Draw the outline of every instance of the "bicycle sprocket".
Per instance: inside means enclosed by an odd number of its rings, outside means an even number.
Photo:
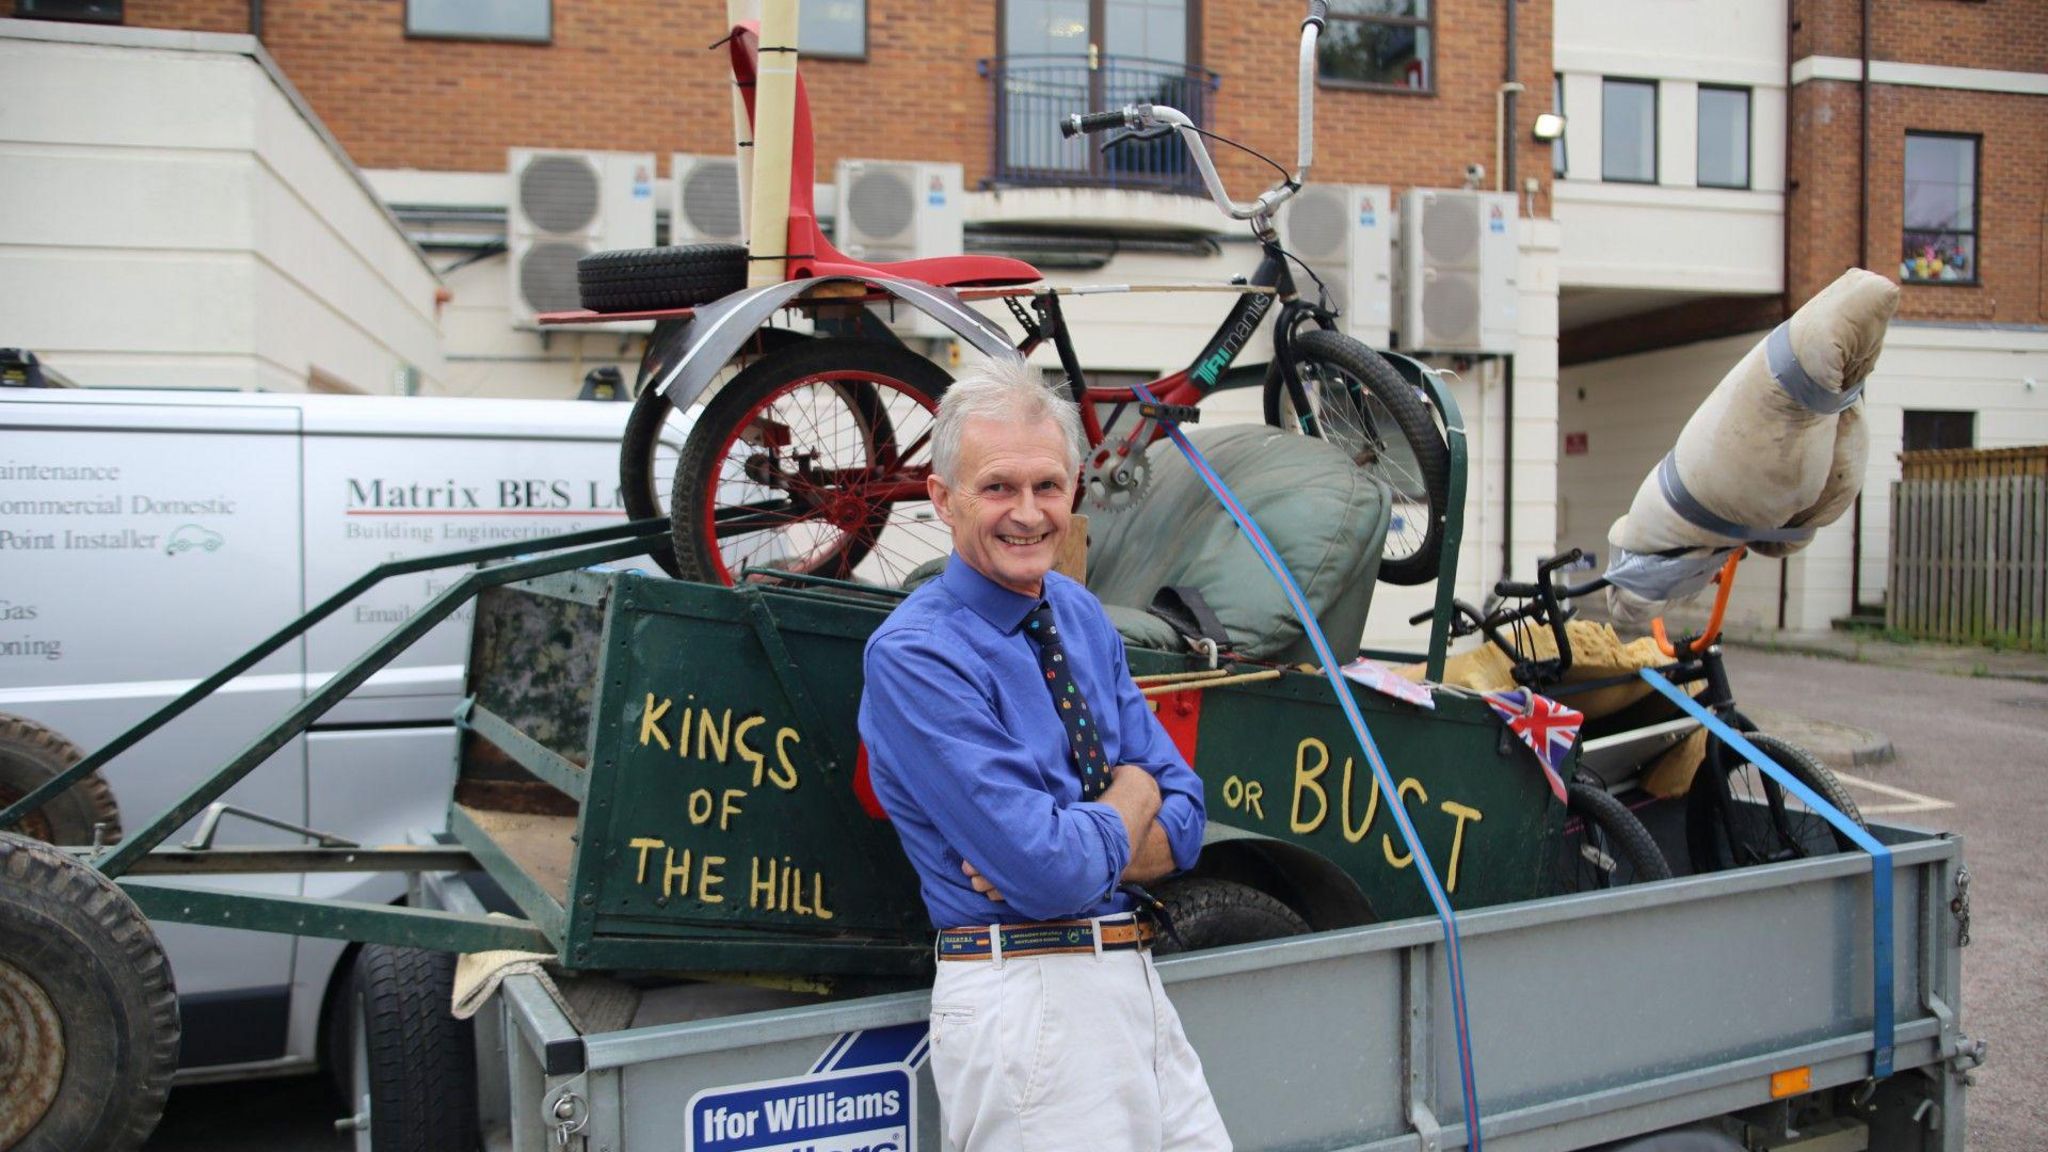
[[[1141,452],[1128,456],[1106,455],[1102,460],[1083,469],[1081,479],[1084,495],[1084,507],[1090,511],[1118,513],[1141,502],[1150,493],[1151,473],[1147,456]]]

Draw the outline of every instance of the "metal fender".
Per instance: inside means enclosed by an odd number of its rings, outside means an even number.
[[[737,292],[701,308],[654,352],[655,365],[649,374],[653,387],[678,407],[689,406],[752,333],[796,297],[820,285],[843,282],[867,284],[936,319],[978,351],[990,357],[1018,355],[1002,329],[974,311],[952,290],[914,281],[877,277],[828,276],[783,282]]]
[[[1379,919],[1357,882],[1331,861],[1312,850],[1242,828],[1210,821],[1206,826],[1200,860],[1189,875],[1234,881],[1258,889],[1289,905],[1318,931],[1372,924]]]

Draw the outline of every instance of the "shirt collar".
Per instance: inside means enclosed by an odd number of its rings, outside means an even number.
[[[972,567],[955,551],[950,557],[940,580],[953,595],[993,627],[1006,634],[1016,632],[1030,611],[1040,603],[1042,598],[1027,596],[1003,587]]]

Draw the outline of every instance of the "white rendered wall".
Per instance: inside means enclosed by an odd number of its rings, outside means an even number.
[[[1898,479],[1904,410],[1976,410],[1976,446],[1989,448],[2048,442],[2048,332],[1894,323],[1866,389],[1865,414],[1872,435],[1863,491],[1863,532],[1860,595],[1865,605],[1881,604],[1889,560],[1890,487]],[[1557,545],[1592,547],[1607,559],[1606,531],[1627,509],[1639,484],[1672,444],[1685,421],[1730,367],[1766,334],[1761,332],[1565,368],[1560,389],[1559,439],[1579,432],[1588,436],[1588,454],[1558,457]],[[1823,630],[1850,611],[1854,536],[1849,514],[1784,563],[1785,625],[1790,630]],[[1776,627],[1781,565],[1776,561],[1756,556],[1743,563],[1729,618],[1744,627]]]
[[[1566,287],[1636,288],[1716,293],[1774,293],[1782,290],[1786,51],[1786,0],[1556,0],[1553,65],[1563,77],[1567,164],[1565,175],[1552,185],[1556,216],[1564,230],[1562,280]],[[1610,77],[1658,81],[1657,185],[1602,183],[1602,80]],[[1698,89],[1701,83],[1750,89],[1750,188],[1745,190],[1696,188]]]
[[[252,38],[0,20],[0,265],[0,308],[7,343],[33,349],[48,363],[84,385],[303,391],[315,375],[343,388],[383,394],[401,390],[410,368],[429,388],[445,374],[434,302],[438,279]]]

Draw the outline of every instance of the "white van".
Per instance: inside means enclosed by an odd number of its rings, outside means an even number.
[[[0,389],[0,742],[0,771],[18,775],[62,743],[92,751],[382,561],[620,523],[617,451],[628,404],[217,393]],[[224,796],[227,804],[365,844],[402,843],[410,830],[441,827],[454,775],[452,714],[459,702],[468,612],[443,624]],[[159,923],[181,998],[183,1081],[307,1069],[321,1057],[322,1004],[346,977],[343,942]],[[161,813],[459,574],[448,570],[388,580],[109,765],[103,774],[130,834]],[[220,881],[266,892],[383,902],[403,897],[403,879],[393,876],[316,874]],[[217,844],[294,844],[299,836],[226,816]],[[18,798],[30,781],[0,777],[0,802]]]

